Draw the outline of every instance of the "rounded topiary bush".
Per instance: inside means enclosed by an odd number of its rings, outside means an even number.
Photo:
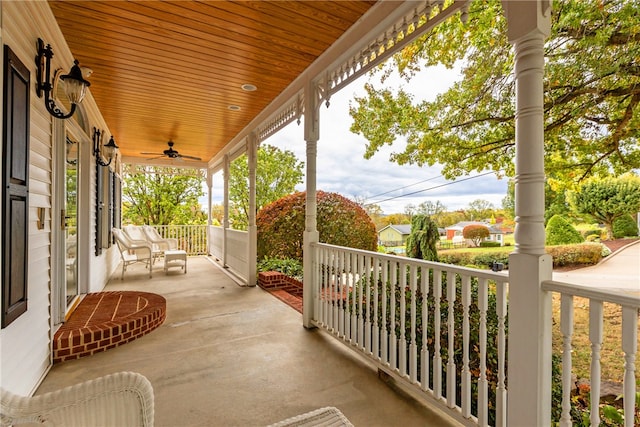
[[[262,208],[258,213],[256,218],[257,232],[257,251],[258,259],[269,258],[290,258],[302,261],[303,233],[305,226],[305,214],[306,192],[298,192],[282,198]],[[364,250],[377,251],[377,235],[375,225],[364,209],[355,203],[336,193],[317,191],[317,226],[320,242]]]
[[[560,215],[554,215],[548,222],[545,230],[546,238],[545,245],[564,245],[581,243],[585,240],[580,233],[563,217]]]
[[[638,236],[638,226],[635,221],[631,215],[625,215],[618,218],[613,222],[613,236],[615,239],[627,237]]]

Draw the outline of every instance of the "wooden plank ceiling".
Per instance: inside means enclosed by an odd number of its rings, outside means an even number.
[[[92,69],[90,90],[124,156],[146,159],[154,156],[140,154],[146,152],[162,153],[170,139],[175,142],[174,148],[184,155],[199,157],[207,161],[215,155],[285,88],[373,5],[375,1],[121,1],[114,0],[57,1],[48,1],[72,52],[81,65]],[[255,85],[257,90],[248,92],[241,88],[246,84]]]

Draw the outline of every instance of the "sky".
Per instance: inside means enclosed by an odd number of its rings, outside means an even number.
[[[384,147],[370,159],[363,158],[367,142],[363,136],[352,133],[349,129],[352,123],[348,110],[354,96],[364,94],[364,83],[370,81],[380,88],[379,78],[366,75],[356,80],[332,97],[328,108],[323,104],[320,109],[320,139],[318,143],[317,172],[317,189],[327,192],[336,192],[352,200],[357,199],[380,206],[385,214],[402,213],[409,204],[416,206],[425,201],[440,201],[449,211],[463,209],[476,199],[483,199],[493,204],[495,208],[500,208],[507,191],[507,179],[497,179],[493,173],[474,173],[459,178],[455,182],[444,179],[440,174],[441,169],[438,165],[431,166],[399,165],[390,161],[388,156],[394,151],[400,151],[407,142],[399,138],[391,147]],[[408,83],[395,75],[387,80],[384,86],[393,89],[401,86],[414,95],[414,103],[423,100],[432,100],[459,78],[459,70],[447,70],[443,67],[431,67],[417,75]],[[261,143],[292,151],[306,165],[306,144],[304,140],[304,123],[298,124],[294,122]],[[214,176],[213,204],[222,202],[221,177]],[[305,191],[305,182],[297,186],[296,190]]]

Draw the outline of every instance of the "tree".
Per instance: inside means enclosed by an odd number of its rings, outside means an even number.
[[[453,178],[475,171],[493,170],[498,174],[514,175],[515,127],[515,88],[513,74],[514,54],[506,35],[507,25],[499,0],[470,2],[468,24],[450,18],[394,56],[382,72],[381,83],[396,69],[408,82],[420,68],[442,64],[450,68],[458,63],[462,68],[462,79],[432,101],[414,102],[413,96],[400,88],[395,94],[388,88],[378,89],[371,82],[365,85],[366,96],[356,97],[349,111],[353,119],[352,132],[363,135],[368,141],[365,157],[370,159],[383,145],[392,145],[399,136],[403,139],[402,149],[392,154],[390,159],[400,164],[442,164],[444,177]],[[591,175],[620,174],[640,167],[640,113],[638,107],[640,100],[640,35],[637,24],[639,18],[637,1],[556,0],[553,5],[551,34],[545,44],[544,104],[545,130],[545,166],[548,177],[559,182],[576,183]]]
[[[204,175],[202,170],[150,166],[137,166],[123,165],[123,185],[122,190],[123,206],[122,219],[124,223],[158,225],[181,224],[205,224],[207,217],[200,207],[198,199],[204,195],[202,185],[204,181]]]
[[[571,193],[571,204],[578,213],[587,214],[605,225],[609,238],[613,238],[613,224],[616,219],[626,215],[640,211],[640,177],[630,174],[616,178],[606,178],[602,179],[592,178],[584,182],[576,191]]]
[[[484,239],[489,237],[490,233],[488,227],[481,225],[476,225],[472,224],[464,227],[462,232],[464,238],[472,241],[477,248]]]
[[[562,215],[555,215],[550,218],[545,229],[546,238],[545,243],[547,245],[565,245],[581,243],[584,241],[582,236],[569,221],[567,221]]]
[[[293,152],[289,150],[283,150],[270,145],[266,144],[260,146],[257,153],[256,190],[256,212],[268,204],[286,195],[293,193],[296,185],[302,182],[304,163],[298,160]],[[249,173],[246,154],[232,162],[230,167],[229,194],[230,210],[229,215],[233,228],[245,231],[248,225],[249,199]]]
[[[466,216],[468,220],[477,221],[481,221],[490,218],[495,208],[491,203],[485,200],[481,199],[477,199],[471,202],[470,202],[466,210]]]
[[[437,226],[428,215],[416,214],[411,218],[411,232],[406,241],[406,252],[408,257],[430,261],[438,261],[436,245],[440,238]]]
[[[298,192],[279,199],[269,204],[259,211],[256,220],[258,232],[257,252],[259,261],[265,258],[274,258],[295,259],[302,262],[303,234],[305,227],[305,218],[306,192]],[[377,234],[375,226],[364,210],[354,202],[336,193],[317,191],[317,225],[320,242],[347,247],[372,251],[377,251]]]

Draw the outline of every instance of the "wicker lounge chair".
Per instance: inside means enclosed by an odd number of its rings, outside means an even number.
[[[149,277],[152,277],[153,252],[151,244],[145,241],[131,240],[121,229],[113,228],[112,232],[116,240],[121,256],[123,268],[122,269],[121,279],[123,279],[127,266],[134,263],[139,262],[146,263],[149,270]]]

